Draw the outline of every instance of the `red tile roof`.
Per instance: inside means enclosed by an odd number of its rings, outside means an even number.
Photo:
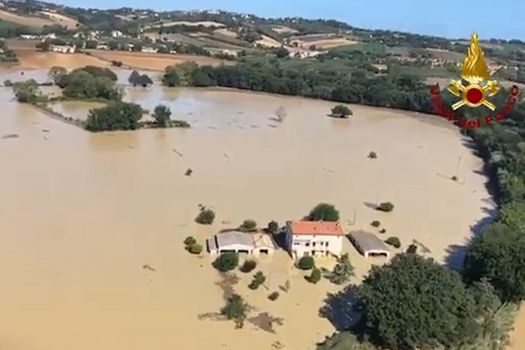
[[[339,222],[308,221],[292,221],[288,223],[293,235],[336,235],[334,236],[344,235],[344,233]]]

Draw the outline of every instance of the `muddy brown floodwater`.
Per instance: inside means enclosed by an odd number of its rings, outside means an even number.
[[[158,88],[128,90],[125,98],[151,109],[160,102],[170,105],[176,118],[190,121],[194,128],[92,134],[50,118],[31,107],[13,102],[10,89],[0,88],[0,134],[16,134],[20,137],[0,139],[0,275],[3,281],[0,302],[0,348],[14,350],[94,350],[199,349],[268,350],[278,341],[290,350],[310,350],[335,328],[317,313],[327,293],[336,289],[325,280],[316,285],[308,284],[283,251],[259,262],[268,277],[267,289],[247,290],[250,277],[239,273],[240,281],[232,287],[257,308],[250,316],[265,312],[283,322],[274,324],[275,333],[265,331],[248,322],[243,330],[234,330],[234,323],[198,318],[203,314],[217,312],[223,304],[223,291],[217,284],[222,278],[211,268],[209,256],[192,257],[183,249],[182,240],[191,233],[202,242],[208,235],[251,218],[265,226],[268,221],[301,218],[319,201],[333,202],[340,211],[345,229],[372,229],[369,223],[377,218],[388,231],[382,237],[399,236],[405,250],[414,238],[428,247],[430,255],[443,262],[451,245],[463,245],[469,237],[471,227],[491,213],[494,205],[484,186],[487,179],[481,172],[482,161],[471,152],[458,130],[436,117],[353,105],[354,116],[348,120],[336,120],[325,117],[334,103],[225,90],[169,89]],[[200,203],[212,207],[218,215],[212,227],[200,227],[193,222]],[[359,277],[380,260],[365,260],[347,243],[347,247]],[[377,213],[368,204],[391,200],[396,206],[393,214]],[[288,280],[292,283],[290,291],[272,303],[266,296]],[[63,112],[82,116],[92,105],[80,104],[61,106]],[[288,116],[281,124],[271,119],[279,106],[284,106]],[[378,160],[367,159],[369,151],[378,153]],[[188,168],[194,169],[191,177],[183,176]],[[46,72],[26,73],[44,77]]]

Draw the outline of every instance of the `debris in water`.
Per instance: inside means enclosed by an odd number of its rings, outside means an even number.
[[[181,157],[183,157],[183,154],[176,149],[174,148],[173,147],[172,151]]]
[[[151,266],[147,264],[146,264],[142,266],[143,269],[148,270],[154,272],[157,270]]]
[[[51,130],[44,128],[43,127],[42,132],[47,133]]]
[[[17,134],[7,134],[3,136],[2,135],[2,139],[8,139],[17,138],[20,136]]]
[[[131,149],[135,149],[135,147],[131,145],[127,145],[128,148]]]
[[[331,173],[335,173],[335,171],[326,167],[323,167],[323,171],[324,170]]]
[[[229,155],[227,153],[223,153],[224,158],[227,160],[229,160]]]
[[[186,170],[185,175],[186,176],[191,176],[191,175],[193,171],[190,167],[189,169]]]

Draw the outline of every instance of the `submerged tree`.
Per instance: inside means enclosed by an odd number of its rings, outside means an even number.
[[[351,263],[348,254],[343,254],[338,260],[332,271],[329,275],[329,280],[333,283],[339,285],[343,284],[350,280],[350,278],[354,276],[354,267]]]
[[[308,220],[313,221],[330,221],[334,222],[339,220],[339,213],[335,206],[331,204],[325,203],[321,203],[312,209],[307,217]]]
[[[234,320],[237,328],[243,328],[246,317],[250,307],[241,296],[237,294],[232,294],[227,300],[225,306],[221,310],[221,314],[225,316],[228,320]]]
[[[165,128],[169,126],[170,125],[170,121],[171,111],[167,106],[161,105],[157,105],[159,106],[155,107],[154,112],[152,116],[155,120],[158,127]]]

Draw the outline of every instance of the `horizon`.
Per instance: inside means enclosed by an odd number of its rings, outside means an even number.
[[[480,40],[499,39],[511,40],[515,39],[525,41],[525,30],[514,24],[519,22],[519,14],[525,12],[525,3],[509,3],[504,6],[496,6],[487,0],[480,0],[476,3],[475,16],[471,15],[472,10],[470,5],[466,2],[458,2],[450,0],[443,0],[439,5],[440,9],[456,9],[452,12],[447,12],[448,19],[443,20],[439,11],[435,11],[431,3],[422,3],[412,0],[397,0],[393,2],[382,2],[380,11],[372,10],[365,0],[356,0],[351,3],[341,4],[334,0],[314,0],[306,5],[298,0],[291,0],[286,3],[275,0],[270,0],[262,4],[254,2],[244,2],[240,0],[231,0],[227,2],[216,0],[193,0],[187,4],[169,5],[160,1],[154,1],[136,0],[132,2],[121,0],[112,0],[108,1],[94,0],[90,2],[91,6],[85,6],[85,2],[78,0],[68,0],[64,1],[52,1],[52,3],[72,7],[107,9],[129,8],[162,11],[220,10],[239,13],[245,13],[267,18],[300,17],[308,19],[332,19],[344,22],[354,27],[375,30],[387,30],[434,36],[450,39],[468,39],[473,31],[478,32]],[[491,23],[501,18],[501,25],[488,27],[485,23]],[[349,14],[341,16],[341,12]]]

